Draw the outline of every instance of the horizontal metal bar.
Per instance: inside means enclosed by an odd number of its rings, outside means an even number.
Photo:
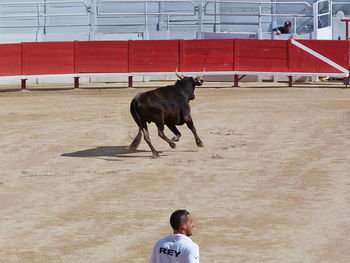
[[[306,17],[310,18],[313,16],[309,15],[296,14],[292,14],[284,13],[286,14],[280,13],[282,14],[259,14],[262,16],[268,16],[287,17],[285,16],[294,17]]]
[[[221,3],[224,4],[245,4],[264,5],[303,5],[308,7],[308,8],[312,7],[310,6],[312,5],[307,2],[301,1],[297,2],[293,1],[295,2],[270,2],[252,1],[208,1],[204,6],[205,10],[208,5],[213,4]]]
[[[285,16],[292,17],[306,17],[310,18],[312,17],[311,15],[295,14],[265,14],[263,13],[259,15],[258,13],[252,14],[243,14],[245,13],[239,14],[235,13],[231,14],[217,14],[213,13],[211,14],[205,14],[208,16],[247,16],[245,17],[252,16],[266,16],[283,17],[287,17]]]
[[[102,17],[106,15],[106,16],[119,15],[123,15],[125,16],[130,15],[134,16],[138,15],[147,16],[153,15],[156,16],[163,15],[180,16],[195,16],[195,13],[166,13],[168,12],[160,13],[155,12],[149,13],[103,13],[99,12],[97,17]]]
[[[102,3],[106,3],[104,2],[112,3],[110,2],[121,3],[130,3],[128,2],[137,3],[145,3],[145,2],[149,3],[153,2],[154,3],[166,2],[179,3],[183,2],[186,3],[190,3],[194,6],[196,6],[196,3],[194,1],[188,0],[103,0],[99,2]]]
[[[129,13],[106,13],[100,12],[101,5],[105,3],[120,3],[118,4],[125,3],[141,3],[145,4],[150,3],[164,3],[162,2],[175,3],[177,4],[182,3],[190,3],[193,7],[193,15],[197,14],[196,13],[196,6],[197,6],[195,2],[188,0],[180,0],[176,1],[172,0],[164,0],[158,1],[150,0],[146,1],[134,0],[127,0],[129,1],[123,0],[120,1],[116,0],[103,0],[97,3],[97,15],[101,15],[105,14],[112,15],[110,14],[119,15],[124,15]],[[181,13],[152,13],[155,15],[169,15],[180,14],[181,16]],[[147,15],[150,13],[145,12],[143,13],[134,13],[132,14],[139,15]]]
[[[77,3],[82,4],[88,8],[88,6],[86,2],[82,1],[51,1],[49,2],[10,2],[0,3],[0,6],[15,6],[32,5],[44,5],[61,4],[68,4]]]
[[[257,33],[255,30],[254,32],[252,31],[248,32],[250,31],[240,32],[236,31],[234,32],[206,32],[204,33],[223,35],[227,34],[228,35],[256,35]],[[270,33],[272,32],[267,32]],[[264,31],[263,33],[265,33]]]
[[[102,24],[98,23],[94,25],[97,26],[145,26],[145,24],[143,23],[135,23],[119,24]],[[129,33],[128,31],[127,33]]]
[[[17,26],[19,25],[13,26],[9,25],[5,26],[0,25],[0,28],[33,28],[37,29],[37,28],[54,27],[58,27],[56,28],[63,27],[70,27],[74,26],[81,27],[86,26],[86,27],[90,26],[89,24],[85,24],[71,25],[39,25],[35,24],[37,25],[27,25]],[[7,35],[12,35],[10,34],[9,34]]]
[[[189,0],[142,0],[144,1],[140,0],[103,0],[99,2],[98,3],[97,8],[99,8],[99,6],[105,3],[115,3],[119,4],[126,3],[142,3],[140,4],[149,3],[172,3],[176,4],[183,3],[188,3],[195,7],[198,5],[193,1]]]
[[[337,5],[350,4],[350,2],[332,2],[332,5]]]
[[[30,15],[31,14],[27,15],[4,15],[6,16],[0,15],[0,18],[14,18],[12,19],[21,18],[29,18],[46,17],[57,17],[74,16],[86,16],[89,14],[51,14],[53,15],[47,14],[36,14]]]

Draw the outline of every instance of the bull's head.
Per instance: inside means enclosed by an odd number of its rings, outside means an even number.
[[[194,77],[193,78],[194,84],[197,86],[201,86],[203,83],[203,78],[202,80],[205,70],[203,70],[203,72]]]
[[[201,86],[203,82],[203,78],[202,80],[205,70],[203,70],[203,72],[192,78],[194,83],[193,82],[194,86]],[[175,73],[177,77],[178,77],[180,81],[184,79],[186,77],[184,76],[178,72],[177,68],[175,72]]]
[[[178,80],[177,80],[175,85],[177,85],[184,91],[184,95],[185,93],[190,101],[191,100],[195,99],[194,91],[196,86],[201,86],[203,82],[203,79],[204,71],[196,76],[194,77],[186,77],[178,72],[176,68],[175,75],[180,79]]]

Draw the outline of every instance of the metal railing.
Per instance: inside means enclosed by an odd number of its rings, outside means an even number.
[[[143,32],[146,40],[149,31],[165,31],[169,34],[174,27],[193,32],[194,29],[200,38],[202,32],[220,32],[220,26],[240,26],[253,25],[257,29],[250,33],[255,33],[260,39],[263,34],[273,34],[268,30],[276,26],[276,18],[287,18],[293,22],[293,32],[297,33],[306,22],[315,28],[315,17],[313,5],[305,1],[291,1],[285,2],[277,1],[271,2],[234,0],[220,1],[208,1],[204,2],[191,0],[107,0],[93,1],[89,4],[83,0],[69,1],[55,1],[45,2],[14,2],[0,3],[0,28],[18,29],[23,28],[36,28],[38,41],[41,34],[45,35],[47,27],[76,27],[83,26],[87,28],[90,41],[94,39],[97,29],[103,32],[103,27],[114,28],[117,32],[121,28],[128,32],[126,28],[139,27],[138,33]],[[253,12],[227,12],[224,8],[218,9],[219,4],[234,7],[238,5],[253,6]],[[64,23],[57,23],[52,19],[49,24],[47,19],[56,17],[87,17],[86,21],[74,24],[71,19]],[[233,21],[228,19],[229,16],[234,17],[252,17],[251,22]],[[299,12],[284,12],[282,9],[289,6],[298,7]],[[33,24],[15,24],[20,19],[32,19]],[[315,15],[319,17],[330,16],[331,6],[329,12],[325,12]],[[21,9],[13,9],[11,14],[4,13],[8,7]],[[333,2],[333,5],[350,4],[350,2]],[[77,12],[72,12],[70,7],[78,8]],[[325,2],[332,3],[328,0],[321,0],[317,3]],[[126,9],[125,5],[131,6],[130,12]],[[118,8],[119,7],[124,5],[124,9]],[[279,8],[283,12],[278,12]]]
[[[134,0],[103,0],[98,2],[97,7],[97,17],[101,16],[128,15],[142,15],[146,16],[155,15],[179,15],[183,16],[190,15],[195,15],[196,13],[196,6],[197,6],[195,2],[188,0],[150,0],[146,1]],[[177,12],[148,12],[148,5],[151,3],[174,3],[178,4],[185,3],[190,4],[193,8],[193,10],[189,10],[189,12],[183,12],[185,13]],[[119,4],[125,3],[129,4],[136,3],[140,3],[144,4],[144,12],[105,12],[101,11],[102,7],[100,7],[104,4],[112,4],[110,3]]]
[[[198,20],[197,14],[198,8],[197,4],[193,1],[189,0],[151,0],[147,1],[133,0],[102,0],[98,2],[96,9],[96,17],[97,21],[96,26],[111,26],[126,27],[139,26],[143,27],[144,38],[148,39],[148,35],[150,24],[150,18],[154,17],[158,18],[156,27],[160,32],[160,24],[163,23],[165,24],[166,31],[170,32],[170,25],[175,24],[174,21],[180,21],[181,18],[183,22],[186,21],[185,17],[189,17],[192,19],[186,19],[192,21],[191,25],[196,24]],[[110,6],[111,4],[115,6],[128,4],[129,5],[138,4],[143,9],[142,12],[119,12],[103,11],[103,9],[107,9],[106,7]],[[98,21],[107,18],[117,18],[119,17],[140,18],[144,21],[136,23],[131,23],[127,21],[123,23],[117,23],[113,22],[103,23]],[[184,11],[178,10],[168,11],[163,9],[165,4],[187,5],[188,9]],[[158,4],[157,11],[153,11],[149,8],[151,4]],[[182,23],[183,27],[187,24]]]
[[[233,0],[231,1],[208,1],[204,6],[204,16],[214,16],[215,24],[216,25],[224,24],[217,21],[217,17],[228,16],[244,16],[257,17],[258,21],[257,25],[258,27],[257,32],[246,32],[249,33],[257,33],[258,35],[264,33],[269,33],[262,31],[262,24],[266,23],[275,24],[274,17],[287,17],[294,21],[293,31],[296,32],[298,24],[297,23],[297,18],[312,18],[312,12],[311,14],[312,7],[309,3],[304,1],[276,2],[246,1],[237,1]],[[216,9],[217,4],[233,5],[232,6],[244,4],[245,5],[250,5],[256,7],[256,13],[221,13],[223,12],[218,13]],[[279,13],[275,12],[265,13],[262,11],[264,6],[268,7],[272,10],[276,10],[276,6],[303,6],[307,14],[293,13]],[[264,17],[269,17],[273,20],[270,22],[263,22],[262,19]],[[210,5],[213,5],[215,8],[215,12],[210,12]],[[225,25],[230,24],[226,22]],[[215,30],[217,28],[215,25]],[[272,26],[275,27],[276,25]]]
[[[85,16],[85,17],[89,16],[90,8],[85,1],[51,1],[49,2],[12,2],[0,3],[0,10],[4,10],[7,8],[20,8],[24,11],[13,14],[4,14],[0,13],[0,20],[6,20],[6,23],[0,23],[0,28],[36,28],[36,41],[38,41],[40,37],[38,36],[45,34],[46,28],[49,27],[61,27],[82,26],[86,26],[86,24],[69,24],[51,25],[47,23],[47,18],[52,17],[75,17],[79,16],[81,17]],[[47,13],[47,7],[54,6],[68,9],[67,12],[54,13]],[[35,24],[17,25],[19,24],[11,24],[11,21],[17,20],[19,19],[24,19],[28,22],[31,18]],[[80,8],[80,12],[71,13],[68,7],[71,5],[79,7]],[[22,9],[27,9],[25,11]],[[39,32],[42,31],[42,34]]]
[[[27,6],[28,7],[35,7],[36,11],[35,13],[29,14],[6,15],[0,15],[0,18],[10,18],[31,17],[43,17],[64,16],[83,16],[88,15],[89,9],[89,8],[86,2],[82,1],[52,1],[48,2],[14,2],[0,3],[0,8],[8,7],[12,6],[23,7]],[[61,5],[64,7],[68,4],[78,4],[85,8],[85,12],[81,13],[63,13],[49,14],[45,12],[46,8],[44,7],[55,5]]]
[[[134,24],[127,23],[103,24],[99,23],[98,25],[109,26],[113,25],[126,27],[131,26],[144,26],[144,31],[149,32],[149,22],[148,18],[151,16],[165,17],[166,30],[170,31],[170,26],[175,26],[180,25],[185,27],[188,26],[197,27],[199,37],[203,31],[205,26],[211,26],[216,33],[217,26],[224,24],[226,25],[235,23],[225,23],[218,21],[218,17],[229,16],[245,16],[258,17],[259,20],[258,25],[258,29],[262,29],[262,17],[288,17],[294,19],[295,25],[297,22],[296,18],[311,18],[310,9],[311,11],[311,5],[307,2],[302,1],[294,2],[276,2],[270,3],[255,1],[256,2],[236,1],[209,1],[203,4],[202,2],[196,3],[192,1],[175,1],[171,0],[149,1],[145,1],[133,0],[129,1],[119,0],[103,0],[98,3],[97,10],[97,18],[113,18],[125,16],[144,17],[144,22]],[[242,13],[238,14],[224,13],[218,13],[216,6],[219,4],[228,4],[235,5],[240,4],[257,6],[258,12],[254,14]],[[176,3],[177,4],[182,3],[186,4],[190,3],[192,9],[187,12],[175,11],[177,12],[165,12],[160,9],[158,12],[152,12],[148,10],[148,4],[153,3]],[[116,4],[135,3],[144,4],[143,12],[105,12],[101,11],[103,5],[110,4]],[[308,14],[292,13],[285,14],[269,13],[263,13],[262,6],[272,5],[277,6],[286,5],[303,6]],[[185,20],[183,19],[176,19],[176,17],[183,17],[185,16],[192,16],[192,19]],[[293,29],[296,30],[296,25]]]

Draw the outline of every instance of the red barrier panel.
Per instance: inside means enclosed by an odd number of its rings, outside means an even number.
[[[21,44],[4,44],[0,45],[0,76],[6,76],[21,75],[22,69],[21,70],[22,65],[21,63],[22,59],[21,54]]]
[[[279,40],[265,40],[243,39],[237,39],[236,42],[238,46],[238,66],[234,69],[237,71],[243,71],[266,72],[288,72],[288,42]]]
[[[341,67],[347,70],[349,69],[349,41],[342,41],[338,40],[334,41],[330,40],[292,40],[291,50],[290,51],[292,55],[292,60],[289,71],[296,72],[307,72],[316,73],[320,72],[333,73],[341,73]]]
[[[114,72],[123,73],[128,73],[128,41],[91,41],[81,42],[75,41],[75,73],[116,73]]]
[[[34,43],[22,43],[22,74],[27,75],[52,74],[68,74],[74,72],[74,42],[38,42]]]
[[[129,72],[173,72],[179,65],[179,40],[137,40],[135,41],[129,41]]]
[[[180,50],[182,58],[180,67],[181,71],[189,72],[198,71],[203,71],[203,67],[207,71],[234,71],[234,63],[235,41],[232,39],[208,39],[206,40],[184,40],[180,42]]]

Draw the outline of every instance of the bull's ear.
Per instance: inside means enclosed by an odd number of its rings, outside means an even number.
[[[203,76],[205,72],[205,68],[203,68],[203,72],[199,74],[195,77],[193,78],[196,82],[197,81],[203,78]]]
[[[179,79],[180,80],[181,80],[185,77],[179,73],[176,67],[175,73],[176,75]]]

